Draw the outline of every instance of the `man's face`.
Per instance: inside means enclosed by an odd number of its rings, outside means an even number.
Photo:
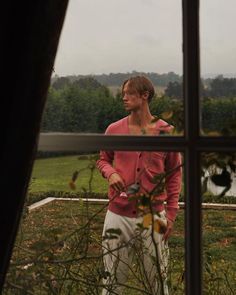
[[[129,87],[129,83],[126,83],[123,89],[123,101],[124,107],[126,111],[134,111],[140,109],[141,109],[143,102],[143,97],[138,92],[133,89]]]

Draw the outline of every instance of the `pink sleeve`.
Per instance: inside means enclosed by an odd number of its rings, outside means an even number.
[[[167,203],[166,208],[166,213],[167,218],[173,221],[175,220],[179,207],[178,203],[179,199],[179,195],[181,190],[182,178],[182,167],[180,167],[181,163],[181,154],[178,152],[168,152],[167,155],[165,162],[166,166],[166,172],[172,172],[166,178]]]
[[[112,151],[100,151],[100,158],[97,162],[97,167],[100,172],[101,172],[102,176],[106,178],[108,180],[111,175],[111,174],[116,173],[116,171],[113,167],[112,165],[114,157],[114,152]]]
[[[114,151],[100,151],[100,159],[96,162],[98,170],[99,170],[104,178],[109,179],[110,175],[117,172],[116,171],[113,167],[114,153]],[[105,135],[110,134],[112,134],[111,126],[110,124],[106,130]]]

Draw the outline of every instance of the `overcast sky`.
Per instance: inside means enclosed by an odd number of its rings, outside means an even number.
[[[181,0],[70,0],[55,63],[55,73],[60,76],[67,75],[112,73],[138,71],[164,73],[172,71],[182,75],[182,23]],[[236,36],[235,32],[236,6],[236,0],[203,0],[200,7],[201,16],[201,66],[202,74],[236,73]]]

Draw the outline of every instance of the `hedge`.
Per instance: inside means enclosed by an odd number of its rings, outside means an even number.
[[[26,204],[28,206],[34,203],[44,199],[48,197],[61,198],[84,198],[103,199],[108,199],[107,194],[94,192],[87,194],[89,193],[81,192],[75,192],[53,191],[49,191],[47,192],[46,192],[29,193],[27,197]],[[236,197],[234,196],[229,196],[219,197],[208,192],[203,195],[202,199],[204,203],[215,203],[232,204],[236,204]],[[182,202],[184,201],[184,197],[181,193],[179,201]]]

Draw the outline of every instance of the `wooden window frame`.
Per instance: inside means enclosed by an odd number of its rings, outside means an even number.
[[[48,89],[53,65],[67,6],[67,0],[47,1],[35,0],[33,7],[30,0],[20,6],[18,11],[12,12],[12,3],[6,4],[5,17],[5,23],[13,12],[16,19],[14,23],[19,24],[19,19],[16,12],[20,11],[22,16],[27,17],[25,22],[16,28],[7,27],[3,34],[6,42],[9,38],[9,34],[14,33],[10,36],[16,40],[23,28],[29,38],[24,40],[24,45],[17,45],[20,50],[20,62],[16,65],[19,75],[22,71],[22,62],[26,62],[28,78],[33,68],[39,81],[35,82],[35,87],[22,87],[28,91],[25,96],[21,92],[19,96],[28,108],[19,106],[18,113],[13,117],[11,109],[0,113],[10,118],[3,127],[4,135],[4,143],[1,154],[3,166],[6,172],[1,180],[2,185],[7,186],[3,192],[8,199],[2,202],[7,206],[0,208],[0,229],[1,233],[0,244],[0,291],[3,286],[22,212],[23,206],[37,147],[37,140],[39,136],[41,119]],[[95,134],[83,135],[79,134],[40,134],[40,143],[43,138],[46,142],[42,149],[47,150],[63,150],[66,136],[67,150],[90,151],[103,149],[124,150],[140,150],[171,150],[183,152],[185,156],[185,251],[186,286],[185,295],[202,295],[202,228],[201,205],[200,160],[201,152],[210,151],[235,151],[236,137],[201,137],[199,133],[200,129],[200,109],[199,104],[200,64],[199,27],[199,0],[182,0],[183,17],[183,78],[185,113],[185,133],[183,137],[124,136],[106,136]],[[43,39],[45,43],[44,51],[36,51],[38,59],[34,60],[35,47]],[[5,51],[5,56],[11,56],[15,51],[14,42],[10,42],[10,52]],[[22,175],[18,180],[12,181],[12,168],[17,175]],[[14,81],[16,86],[26,81],[17,76]],[[9,74],[9,66],[14,66],[6,62],[2,68]],[[16,101],[16,91],[6,97]],[[46,30],[41,21],[42,18],[48,25]],[[23,124],[17,126],[13,125],[14,120]],[[7,128],[15,133],[7,134]],[[27,22],[32,25],[31,30],[27,26]],[[58,12],[52,17],[53,9]],[[23,118],[28,115],[30,116],[28,121]],[[17,161],[17,157],[21,157],[22,161]],[[33,35],[34,30],[40,35]],[[58,143],[53,147],[52,141]],[[36,94],[35,101],[31,101]],[[16,162],[20,166],[16,169]],[[12,159],[5,161],[13,155]],[[9,187],[14,183],[15,187]],[[16,143],[18,148],[15,152]],[[49,9],[49,13],[45,12]]]

